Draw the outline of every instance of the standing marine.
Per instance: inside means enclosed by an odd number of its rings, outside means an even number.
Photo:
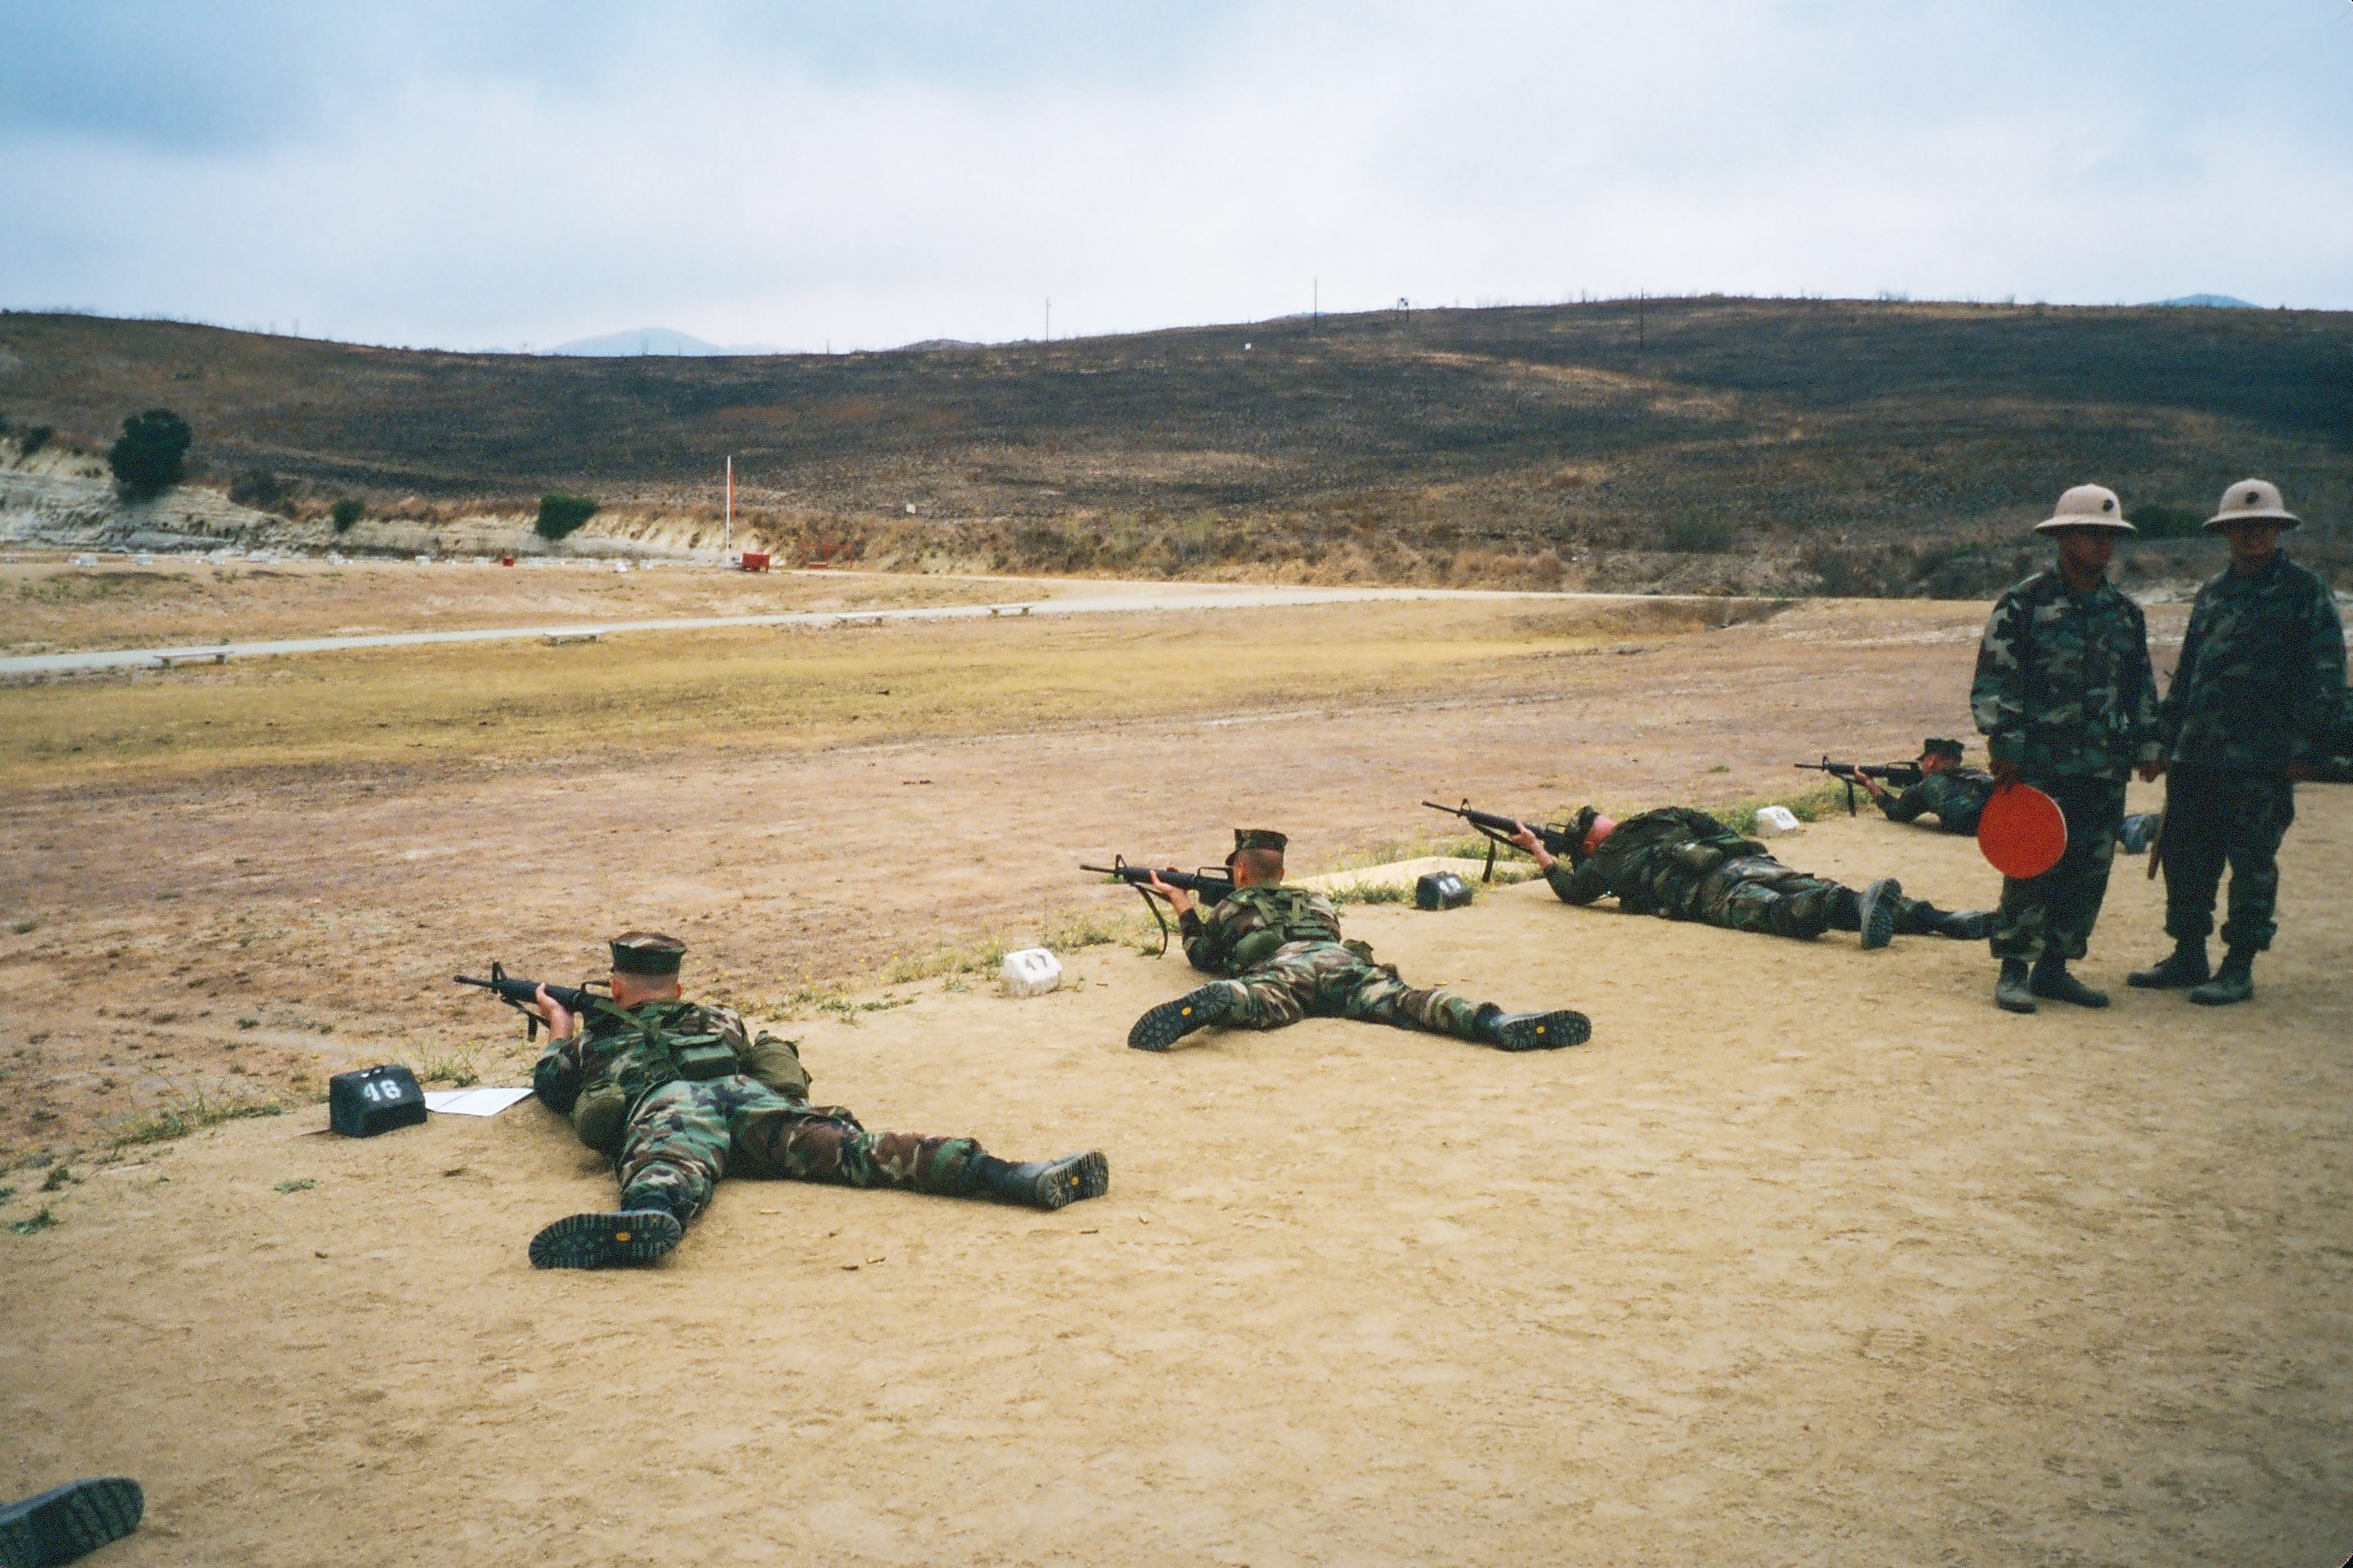
[[[2035,531],[2054,538],[2055,563],[2008,590],[1995,605],[1982,638],[1971,690],[1972,715],[1988,740],[1990,773],[1999,786],[2019,780],[2052,796],[2066,819],[2067,848],[2056,865],[2032,879],[2005,879],[1990,946],[2001,966],[1994,1000],[2005,1011],[2033,1013],[2039,997],[2100,1008],[2110,999],[2067,972],[2067,965],[2085,953],[2104,898],[2123,820],[2126,777],[2137,766],[2145,781],[2162,772],[2157,702],[2143,614],[2105,574],[2117,540],[2135,533],[2115,492],[2096,484],[2071,488]]]
[[[750,1032],[732,1008],[684,1001],[679,977],[686,944],[661,932],[630,931],[612,940],[611,1001],[600,998],[577,1017],[540,989],[536,999],[550,1026],[551,1042],[534,1068],[534,1092],[551,1110],[569,1117],[581,1141],[614,1161],[621,1189],[618,1210],[572,1215],[544,1227],[530,1244],[530,1261],[541,1268],[597,1268],[657,1259],[675,1247],[723,1175],[785,1178],[988,1198],[1051,1210],[1108,1191],[1107,1163],[1100,1152],[1016,1165],[989,1155],[972,1139],[867,1131],[848,1110],[808,1104],[809,1078],[792,1042]]]
[[[2252,963],[2276,933],[2277,849],[2295,815],[2293,784],[2353,739],[2346,675],[2347,647],[2340,615],[2327,586],[2278,547],[2281,531],[2299,526],[2275,487],[2258,479],[2232,485],[2205,529],[2227,535],[2230,564],[2200,589],[2190,613],[2178,664],[2160,710],[2163,738],[2169,749],[2163,864],[2167,893],[2166,931],[2177,943],[2170,956],[2127,977],[2133,986],[2189,989],[2193,1003],[2227,1005],[2253,996]],[[2231,870],[2223,963],[2211,977],[2206,945],[2224,863]]]
[[[1553,857],[1535,830],[1520,823],[1511,841],[1532,855],[1557,898],[1575,905],[1588,905],[1605,896],[1616,898],[1620,910],[1809,941],[1831,930],[1856,931],[1865,951],[1886,947],[1896,934],[1930,934],[1965,940],[1981,939],[1989,928],[1986,911],[1948,912],[1905,895],[1895,878],[1876,879],[1859,891],[1780,863],[1764,847],[1706,813],[1689,807],[1662,807],[1617,821],[1588,805],[1567,826],[1571,840],[1567,858]]]
[[[1565,1010],[1509,1015],[1493,1003],[1476,1004],[1448,990],[1408,988],[1393,965],[1376,963],[1367,943],[1343,939],[1336,906],[1319,891],[1282,884],[1286,836],[1264,829],[1239,829],[1226,866],[1237,888],[1201,916],[1186,892],[1155,878],[1149,885],[1176,913],[1187,955],[1194,969],[1223,978],[1145,1012],[1132,1027],[1127,1042],[1132,1048],[1161,1052],[1194,1031],[1218,1024],[1264,1030],[1283,1026],[1307,1016],[1339,1016],[1446,1035],[1512,1052],[1579,1045],[1590,1037],[1590,1022],[1584,1014]]]

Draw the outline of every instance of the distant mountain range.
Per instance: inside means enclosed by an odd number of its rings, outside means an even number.
[[[2197,307],[2246,309],[2260,309],[2252,302],[2232,296],[2207,293],[2200,293],[2151,302],[2154,306],[2173,307]]]
[[[695,356],[763,355],[785,352],[775,345],[753,343],[717,345],[671,329],[650,327],[565,342],[546,351],[560,355],[607,357],[643,355]]]

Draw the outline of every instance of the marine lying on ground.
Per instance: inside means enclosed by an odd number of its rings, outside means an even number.
[[[1459,806],[1450,807],[1424,799],[1422,805],[1452,815],[1469,822],[1490,844],[1482,879],[1492,880],[1498,847],[1518,847],[1512,836],[1525,826],[1520,820],[1472,808],[1466,798]],[[1567,825],[1536,826],[1529,828],[1554,855],[1567,854],[1573,838]]]
[[[613,940],[609,995],[588,994],[586,1014],[575,1015],[544,987],[534,994],[549,1026],[550,1042],[533,1069],[533,1090],[549,1109],[570,1119],[582,1142],[612,1160],[622,1191],[617,1210],[574,1215],[544,1227],[531,1242],[530,1259],[537,1267],[595,1268],[658,1259],[675,1247],[723,1175],[797,1179],[987,1198],[1051,1210],[1108,1191],[1108,1165],[1100,1151],[1018,1164],[990,1156],[974,1139],[867,1131],[847,1109],[808,1103],[809,1077],[795,1042],[752,1032],[730,1007],[685,1002],[678,980],[686,944],[662,933],[633,931]]]
[[[1235,888],[1203,918],[1185,891],[1161,876],[1153,890],[1176,908],[1188,963],[1220,980],[1146,1011],[1130,1030],[1129,1047],[1159,1053],[1197,1030],[1220,1024],[1265,1031],[1310,1016],[1336,1016],[1442,1034],[1512,1052],[1579,1045],[1590,1036],[1590,1022],[1583,1014],[1567,1010],[1509,1015],[1493,1003],[1478,1004],[1447,990],[1409,988],[1392,965],[1375,963],[1369,944],[1343,938],[1336,907],[1324,893],[1282,883],[1285,836],[1267,829],[1236,829],[1236,847],[1227,863]]]

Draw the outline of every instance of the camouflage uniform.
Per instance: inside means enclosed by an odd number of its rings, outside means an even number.
[[[793,1043],[762,1033],[754,1038],[732,1009],[670,999],[625,1010],[606,1002],[594,1006],[572,1039],[552,1043],[534,1067],[534,1091],[553,1110],[569,1116],[583,1141],[615,1161],[625,1209],[665,1208],[687,1223],[707,1205],[722,1175],[778,1177],[954,1194],[973,1192],[980,1147],[973,1140],[868,1131],[844,1109],[807,1104],[808,1078]],[[681,1078],[681,1055],[715,1046],[731,1055],[736,1070],[697,1079]]]
[[[1878,804],[1889,820],[1909,824],[1924,815],[1934,815],[1939,831],[1958,835],[1974,835],[1985,805],[1995,787],[1991,775],[1975,768],[1958,768],[1926,775],[1919,784],[1880,797]],[[2122,818],[2119,843],[2127,854],[2146,852],[2158,829],[2158,814],[2128,814]]]
[[[1852,889],[1780,864],[1758,841],[1745,838],[1715,817],[1691,807],[1668,807],[1640,814],[1619,823],[1578,867],[1558,858],[1545,875],[1556,896],[1571,904],[1587,905],[1604,896],[1614,896],[1622,910],[1785,937],[1811,939],[1831,929],[1859,930],[1858,897]],[[1942,913],[1928,902],[1897,896],[1896,931],[1905,934],[1924,934]]]
[[[1993,760],[2015,764],[2020,780],[2051,795],[2067,820],[2068,849],[2054,868],[2032,879],[2006,879],[1990,949],[1999,959],[2082,958],[2100,910],[2124,817],[2125,779],[2137,763],[2155,763],[2160,754],[2156,697],[2142,612],[2105,579],[2085,594],[2073,591],[2054,566],[2017,584],[1997,602],[1982,638],[1971,694],[1972,712]]]
[[[2164,859],[2168,936],[2201,941],[2211,930],[2216,894],[2226,860],[2231,869],[2228,913],[2221,936],[2232,950],[2265,950],[2276,931],[2277,849],[2295,813],[2289,766],[2323,757],[2348,740],[2347,650],[2341,619],[2327,585],[2281,552],[2253,574],[2226,569],[2201,588],[2189,616],[2179,659],[2161,710],[2162,733],[2170,749]]]
[[[1190,910],[1179,919],[1186,952],[1194,969],[1220,977],[1234,1004],[1224,1021],[1235,1026],[1271,1030],[1310,1016],[1340,1016],[1479,1040],[1479,1005],[1447,990],[1409,988],[1392,965],[1375,963],[1367,943],[1343,941],[1336,908],[1323,893],[1280,884],[1258,884],[1238,889],[1217,903],[1206,918]]]
[[[1891,791],[1876,800],[1886,818],[1900,823],[1912,823],[1924,814],[1935,816],[1939,830],[1952,834],[1974,834],[1982,810],[1994,787],[1991,775],[1973,768],[1951,768],[1922,776],[1921,782],[1898,793]]]

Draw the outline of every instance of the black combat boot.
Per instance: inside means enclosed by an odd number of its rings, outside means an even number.
[[[2251,971],[2256,949],[2233,946],[2228,949],[2219,969],[2211,980],[2192,989],[2189,997],[2193,1003],[2208,1005],[2223,1005],[2250,999],[2253,993]]]
[[[129,1478],[110,1477],[81,1479],[0,1508],[0,1565],[10,1568],[42,1568],[70,1563],[137,1530],[143,1511],[143,1493],[138,1482]]]
[[[976,1162],[976,1192],[997,1201],[1049,1210],[1059,1209],[1072,1202],[1103,1196],[1108,1191],[1108,1163],[1101,1152],[1086,1152],[1052,1160],[1015,1164],[984,1153]]]
[[[1983,940],[1990,936],[1995,923],[1996,910],[1975,910],[1938,913],[1931,929],[1933,933],[1949,939],[1970,941]]]
[[[623,1264],[654,1262],[676,1247],[682,1238],[683,1226],[668,1208],[640,1208],[615,1212],[575,1215],[551,1224],[533,1237],[529,1247],[529,1259],[535,1268],[603,1268]]]
[[[2099,1008],[2108,1006],[2110,999],[2106,994],[2088,986],[2067,972],[2065,958],[2046,952],[2033,965],[2029,986],[2033,995],[2046,999],[2061,1000],[2082,1007]]]
[[[1130,1048],[1158,1052],[1166,1050],[1177,1040],[1193,1032],[1221,1021],[1233,1011],[1232,993],[1223,985],[1207,985],[1146,1011],[1132,1027],[1127,1042]]]
[[[1474,1021],[1478,1039],[1501,1050],[1514,1052],[1578,1046],[1590,1037],[1590,1020],[1581,1013],[1567,1010],[1533,1013],[1505,1014],[1493,1003],[1481,1006]]]
[[[1886,947],[1892,941],[1903,906],[1902,886],[1897,879],[1890,878],[1873,882],[1859,893],[1857,910],[1862,949],[1869,951]]]
[[[2031,988],[2030,967],[2026,959],[2006,958],[2001,961],[2000,971],[1994,994],[1997,1005],[2003,1010],[2022,1014],[2034,1014],[2038,1009],[2034,994]]]
[[[2206,982],[2211,973],[2203,937],[2177,939],[2177,946],[2172,953],[2150,968],[2131,972],[2127,977],[2127,984],[2135,988],[2166,989],[2197,986]]]

